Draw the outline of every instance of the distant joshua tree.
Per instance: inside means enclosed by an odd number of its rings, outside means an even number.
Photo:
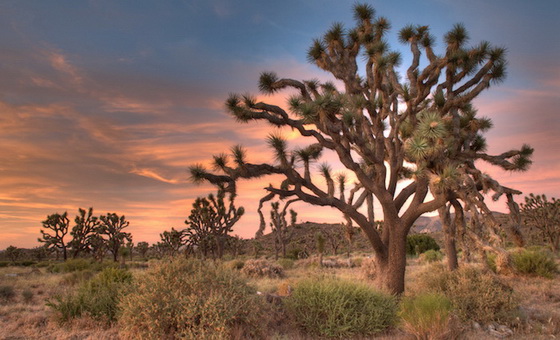
[[[97,232],[100,222],[97,216],[93,216],[93,208],[90,207],[87,211],[79,207],[79,214],[75,218],[75,224],[70,233],[73,238],[68,244],[72,251],[72,257],[77,258],[80,253],[91,251],[91,241],[93,236]]]
[[[148,252],[150,247],[148,242],[142,241],[143,242],[138,242],[136,246],[136,250],[145,260],[146,256],[147,252]]]
[[[527,170],[533,149],[526,146],[497,155],[488,155],[486,141],[481,135],[492,126],[490,119],[478,116],[471,103],[482,91],[503,80],[506,74],[505,49],[485,42],[468,47],[468,33],[462,25],[455,25],[445,36],[441,52],[435,52],[435,38],[430,34],[428,26],[408,25],[399,31],[399,41],[410,49],[410,64],[399,74],[403,58],[388,45],[385,35],[391,26],[386,18],[376,17],[374,9],[368,4],[357,4],[354,8],[355,27],[347,29],[340,23],[336,23],[319,39],[314,40],[308,51],[309,61],[334,76],[342,85],[340,89],[332,82],[304,81],[282,78],[271,72],[261,73],[259,88],[264,94],[274,94],[285,89],[294,90],[286,108],[257,101],[254,96],[232,94],[226,102],[227,109],[238,122],[264,121],[276,127],[285,127],[297,132],[310,143],[304,148],[291,150],[286,139],[278,133],[270,134],[266,141],[274,153],[274,161],[257,164],[248,162],[243,147],[233,147],[233,165],[224,154],[214,157],[214,168],[221,173],[212,173],[200,164],[189,168],[193,179],[220,185],[232,194],[236,193],[236,180],[258,178],[267,175],[283,175],[283,182],[265,188],[273,197],[296,198],[313,205],[333,207],[341,212],[346,220],[358,225],[366,236],[374,252],[380,284],[396,295],[403,293],[405,284],[406,256],[406,238],[417,217],[450,204],[458,215],[469,209],[474,222],[457,221],[471,244],[478,248],[499,254],[498,269],[509,268],[509,258],[500,237],[500,224],[496,222],[484,201],[483,193],[493,191],[495,200],[505,194],[512,214],[517,214],[512,196],[521,192],[503,186],[477,168],[477,161],[483,161],[510,171]],[[346,169],[347,178],[356,178],[353,187],[344,189],[352,193],[338,192],[329,165],[321,166],[323,181],[310,174],[310,164],[323,149],[336,156]],[[373,205],[375,197],[383,211],[384,223],[382,231],[376,229]]]
[[[532,192],[530,195],[525,197],[525,203],[521,205],[521,210],[524,221],[527,225],[540,231],[543,238],[556,252],[560,250],[560,200],[553,197],[550,202],[546,196],[547,195],[534,195]]]
[[[22,249],[19,248],[12,245],[10,245],[10,246],[6,248],[5,253],[8,258],[13,262],[15,262],[19,259],[22,254]]]
[[[271,202],[271,210],[270,214],[271,220],[270,224],[273,236],[274,236],[275,258],[278,259],[280,251],[284,259],[286,256],[286,247],[293,235],[293,229],[295,225],[297,217],[297,213],[292,209],[289,210],[290,214],[290,223],[288,224],[286,217],[287,209],[292,202],[299,201],[299,199],[287,201],[281,211],[280,209],[280,202]]]
[[[169,255],[173,256],[179,253],[180,248],[184,246],[186,242],[185,240],[187,236],[184,230],[176,230],[173,228],[169,231],[165,231],[162,233],[160,235],[162,247],[168,251]]]
[[[69,220],[67,216],[67,211],[62,214],[57,213],[50,215],[48,215],[46,220],[42,222],[43,228],[47,229],[45,230],[41,229],[40,231],[43,237],[37,239],[39,242],[44,243],[48,249],[56,249],[61,251],[65,262],[67,259],[67,245],[64,239],[68,232],[69,226]]]
[[[109,214],[100,216],[100,225],[98,229],[98,234],[108,237],[104,240],[108,250],[112,253],[114,262],[118,261],[119,250],[127,241],[132,243],[132,235],[123,231],[129,224],[124,215],[119,217],[116,213],[107,213]]]
[[[244,207],[236,208],[234,204],[235,194],[229,193],[229,203],[226,203],[226,191],[220,187],[216,195],[211,194],[206,198],[197,198],[193,204],[193,208],[190,215],[185,222],[188,226],[185,230],[191,246],[197,247],[203,256],[207,256],[207,252],[212,251],[219,259],[223,256],[228,234],[231,232],[234,225],[244,214]]]

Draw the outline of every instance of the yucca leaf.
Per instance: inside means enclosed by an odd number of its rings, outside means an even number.
[[[203,177],[208,173],[206,169],[203,165],[199,164],[194,164],[196,165],[189,166],[188,171],[189,169],[190,176],[190,180],[194,183],[200,183],[204,182],[205,178]]]
[[[267,140],[267,144],[274,150],[276,158],[279,161],[285,161],[287,157],[287,143],[285,139],[278,133],[272,133],[268,135]]]
[[[324,179],[330,180],[331,178],[331,166],[327,163],[323,163],[319,166],[319,170],[321,174],[326,178]]]
[[[428,155],[430,146],[427,140],[423,137],[416,136],[407,140],[405,145],[405,149],[407,153],[412,159],[416,161],[420,160],[424,158]]]
[[[466,29],[463,24],[459,23],[454,25],[453,29],[448,32],[445,36],[445,41],[447,45],[453,49],[459,48],[468,41],[469,37],[468,33]]]
[[[388,19],[384,17],[380,17],[376,20],[375,25],[376,33],[381,36],[387,31],[388,31],[391,27],[390,23]]]
[[[407,43],[415,36],[416,32],[416,31],[413,25],[409,24],[401,29],[399,33],[399,41],[402,43]]]
[[[323,43],[319,40],[315,39],[312,44],[310,48],[308,49],[307,58],[309,62],[314,63],[322,57],[325,52],[325,47]]]
[[[274,87],[274,83],[278,81],[278,77],[276,73],[272,72],[264,72],[260,74],[259,83],[259,87],[260,91],[267,94],[271,94],[277,91],[279,89]]]
[[[485,152],[487,149],[487,144],[486,139],[482,136],[478,134],[477,134],[474,139],[471,143],[470,147],[471,149],[472,150],[476,152]]]
[[[337,42],[342,43],[344,39],[344,28],[343,24],[339,22],[334,22],[331,27],[324,36],[324,40],[327,44],[331,44]]]
[[[231,152],[233,156],[234,160],[235,163],[239,165],[244,165],[246,161],[246,150],[242,147],[244,146],[237,144],[239,145],[236,145],[231,148]]]
[[[375,14],[375,10],[372,6],[368,4],[363,3],[361,4],[356,4],[354,7],[354,20],[359,21],[372,20]]]
[[[227,165],[228,161],[228,157],[226,154],[222,153],[221,154],[212,156],[214,160],[213,164],[213,168],[216,170],[224,169]]]

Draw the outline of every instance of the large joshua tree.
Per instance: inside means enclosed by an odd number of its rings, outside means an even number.
[[[524,170],[530,163],[531,148],[527,146],[495,156],[485,153],[486,145],[481,133],[492,127],[489,119],[478,117],[470,102],[482,92],[505,77],[505,49],[484,42],[472,47],[467,46],[468,35],[463,25],[456,25],[444,37],[444,48],[439,55],[434,49],[434,39],[427,26],[406,26],[399,33],[400,42],[409,46],[412,61],[400,77],[401,54],[390,50],[385,38],[390,26],[388,20],[374,15],[374,9],[368,5],[359,4],[354,7],[355,27],[348,30],[336,22],[321,39],[316,39],[308,51],[308,60],[333,75],[343,87],[315,80],[303,81],[280,78],[273,72],[261,73],[259,88],[264,94],[272,94],[284,89],[294,89],[296,94],[289,98],[287,109],[257,101],[250,95],[231,95],[225,106],[239,123],[263,120],[277,127],[289,127],[311,141],[305,149],[289,150],[286,140],[278,134],[271,134],[267,141],[274,151],[276,162],[260,164],[248,163],[243,147],[237,146],[232,149],[233,165],[225,154],[214,156],[214,169],[222,173],[212,173],[200,164],[189,168],[193,179],[223,185],[234,193],[237,179],[254,178],[269,174],[282,174],[286,178],[279,186],[269,185],[266,189],[271,196],[296,198],[314,205],[334,207],[342,213],[349,224],[357,224],[368,238],[375,255],[380,283],[394,293],[403,293],[406,262],[406,237],[417,217],[453,202],[486,216],[488,212],[481,190],[493,190],[496,198],[505,193],[509,199],[516,191],[502,186],[476,168],[475,161],[482,160],[509,170]],[[321,182],[309,172],[311,163],[317,160],[321,150],[329,150],[337,156],[347,172],[340,180],[355,179],[353,186],[336,185],[328,166],[320,167],[324,178]],[[376,227],[373,205],[375,197],[383,212],[384,225],[380,231]],[[494,249],[498,247],[477,238],[481,243]],[[358,62],[363,62],[363,72],[358,69]]]

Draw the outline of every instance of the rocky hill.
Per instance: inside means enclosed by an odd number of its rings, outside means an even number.
[[[325,249],[327,254],[339,254],[347,252],[348,250],[370,252],[371,248],[368,241],[359,228],[354,228],[352,240],[352,244],[350,245],[346,236],[345,227],[340,224],[335,224],[306,222],[294,225],[292,232],[292,236],[287,246],[287,255],[292,258],[301,253],[313,254],[317,252],[317,233],[321,233],[325,239]],[[421,233],[430,234],[439,242],[443,241],[442,226],[438,216],[421,216],[414,224],[411,233]],[[262,254],[274,254],[274,235],[270,233],[264,235],[257,240],[252,239],[245,242],[243,252],[247,254],[253,254],[257,246]],[[493,213],[500,223],[508,223],[508,215],[497,212]]]

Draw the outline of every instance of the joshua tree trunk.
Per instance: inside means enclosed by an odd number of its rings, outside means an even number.
[[[66,261],[67,259],[67,250],[66,246],[63,246],[62,248],[63,260]]]
[[[456,224],[451,220],[450,209],[449,211],[450,206],[446,204],[446,206],[439,208],[438,211],[444,234],[445,250],[446,255],[447,259],[448,269],[451,271],[458,269],[458,260],[456,246]]]
[[[379,283],[392,294],[403,294],[405,287],[406,252],[406,235],[403,237],[398,237],[392,238],[388,245],[387,256],[383,257],[377,256],[378,275],[377,275]]]

